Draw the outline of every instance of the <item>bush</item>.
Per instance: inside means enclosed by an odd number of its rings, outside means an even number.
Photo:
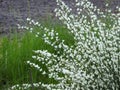
[[[52,79],[57,82],[45,83],[41,82],[30,84],[28,84],[16,85],[10,88],[14,89],[19,88],[26,89],[32,87],[38,87],[40,86],[48,89],[49,90],[119,90],[120,88],[120,34],[120,19],[119,14],[120,13],[116,14],[111,13],[111,10],[106,10],[106,12],[101,12],[99,8],[98,10],[92,3],[87,0],[76,0],[76,4],[75,5],[77,9],[77,15],[71,13],[72,11],[63,1],[59,0],[57,0],[57,4],[59,7],[55,9],[56,15],[67,27],[72,34],[73,34],[75,42],[74,45],[69,45],[59,38],[59,34],[53,29],[51,30],[46,28],[42,26],[37,22],[28,18],[29,19],[27,19],[29,23],[39,27],[39,28],[43,29],[44,33],[42,37],[45,43],[52,46],[56,52],[57,53],[52,53],[46,50],[35,50],[34,53],[36,54],[31,57],[36,61],[27,61],[27,64],[31,67],[36,69],[44,75],[46,75],[50,78],[48,79]],[[35,37],[39,37],[39,33],[35,33]],[[46,69],[43,69],[42,66],[46,66]],[[120,11],[119,7],[117,9]]]

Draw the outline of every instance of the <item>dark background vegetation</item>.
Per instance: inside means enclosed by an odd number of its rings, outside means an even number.
[[[42,18],[48,18],[48,16],[50,17],[54,17],[53,10],[55,9],[56,5],[56,4],[55,0],[0,0],[0,35],[4,33],[8,33],[12,27],[13,28],[18,23],[20,24],[24,24],[27,17],[30,17],[36,20],[40,19],[40,18],[44,19]],[[115,11],[115,7],[117,6],[120,6],[120,0],[89,0],[95,4],[93,5],[98,5],[96,6],[100,8],[100,9],[104,11],[105,7],[105,3],[107,2],[110,4],[110,8],[114,11],[112,12],[118,13]],[[74,7],[74,1],[76,0],[62,0],[65,1],[70,7]]]

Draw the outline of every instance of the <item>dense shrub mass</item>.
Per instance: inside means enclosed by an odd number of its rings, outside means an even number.
[[[60,0],[56,0],[57,2],[58,8],[55,9],[56,16],[66,25],[70,32],[71,33],[73,34],[75,42],[74,45],[70,46],[66,44],[64,40],[60,40],[59,38],[59,34],[53,29],[51,30],[47,28],[42,26],[37,22],[28,18],[27,21],[28,21],[30,25],[34,25],[39,27],[40,28],[44,31],[44,35],[42,37],[44,41],[45,42],[53,47],[57,53],[52,53],[46,50],[35,50],[34,53],[36,54],[31,57],[36,61],[27,61],[27,64],[31,67],[36,69],[44,75],[48,75],[48,77],[53,79],[58,82],[54,83],[48,83],[46,84],[41,82],[35,83],[32,84],[34,85],[28,84],[16,85],[10,88],[11,89],[17,89],[15,88],[22,89],[27,89],[33,86],[36,87],[43,87],[49,90],[119,90],[120,88],[120,13],[116,14],[111,13],[111,10],[106,10],[105,12],[101,12],[97,7],[87,0],[76,0],[76,4],[75,5],[77,13],[78,14],[75,14],[71,13],[72,9],[67,6],[64,2]],[[47,67],[47,70],[44,70],[41,66],[41,64]],[[21,27],[29,30],[30,29],[32,33],[33,31],[29,27]],[[39,39],[39,33],[37,32],[35,34]],[[120,11],[118,7],[116,8]],[[106,7],[108,6],[107,4]]]

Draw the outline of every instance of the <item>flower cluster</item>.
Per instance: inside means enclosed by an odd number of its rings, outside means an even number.
[[[59,40],[58,33],[53,29],[51,30],[43,27],[38,23],[34,22],[34,25],[36,25],[40,27],[44,31],[43,40],[48,44],[52,46],[58,52],[56,53],[51,53],[46,50],[38,50],[34,51],[36,55],[32,57],[33,59],[39,61],[37,62],[42,62],[42,64],[46,65],[46,66],[48,70],[47,72],[43,70],[40,66],[32,61],[27,61],[27,62],[31,67],[35,68],[39,71],[42,72],[43,75],[48,74],[49,78],[53,78],[58,82],[55,84],[45,84],[41,82],[37,83],[41,86],[47,88],[49,90],[119,90],[120,88],[120,13],[115,14],[110,12],[112,11],[110,10],[106,10],[106,12],[103,12],[87,0],[76,0],[76,2],[75,6],[77,11],[77,15],[74,14],[70,11],[72,11],[64,2],[60,0],[56,0],[57,2],[58,8],[55,9],[56,16],[66,25],[69,30],[74,36],[75,44],[71,46],[66,45],[63,40]],[[27,19],[32,25],[33,21],[31,19]],[[62,48],[62,53],[58,50],[61,50]],[[118,11],[120,11],[120,10],[117,6]]]

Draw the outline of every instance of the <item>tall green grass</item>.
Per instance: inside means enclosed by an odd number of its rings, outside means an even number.
[[[27,31],[24,34],[20,35],[20,33],[17,33],[13,35],[9,38],[7,37],[3,37],[2,40],[0,50],[0,88],[7,87],[11,86],[12,85],[25,82],[28,83],[36,82],[38,81],[49,82],[47,78],[46,77],[48,76],[42,76],[41,73],[40,73],[35,70],[28,68],[27,64],[26,66],[26,61],[31,59],[31,58],[33,54],[33,50],[38,50],[38,49],[42,50],[46,49],[50,52],[55,53],[54,48],[50,46],[45,43],[44,42],[41,37],[37,37],[36,38],[34,34]],[[56,25],[52,25],[52,29],[54,27],[57,31],[59,34],[60,38],[65,40],[68,45],[72,45],[74,42],[73,35],[68,32],[64,26]],[[33,28],[38,31],[40,31],[40,36],[45,32],[41,30],[37,27]],[[47,23],[44,23],[44,25],[42,25],[50,28],[51,24]]]

